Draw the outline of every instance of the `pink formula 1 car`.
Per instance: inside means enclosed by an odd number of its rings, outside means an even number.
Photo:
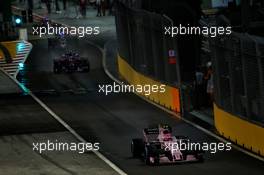
[[[147,165],[156,165],[169,163],[186,162],[203,162],[203,155],[204,151],[197,149],[193,150],[189,150],[187,146],[189,145],[190,141],[187,137],[183,136],[172,136],[172,130],[170,126],[166,125],[160,125],[156,127],[146,128],[143,131],[144,139],[133,139],[131,143],[131,150],[133,157],[138,158],[143,158],[143,159]]]

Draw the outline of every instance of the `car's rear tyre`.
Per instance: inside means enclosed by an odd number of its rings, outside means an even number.
[[[141,157],[144,150],[144,143],[143,139],[132,139],[131,144],[131,150],[132,156],[136,158],[137,157]]]

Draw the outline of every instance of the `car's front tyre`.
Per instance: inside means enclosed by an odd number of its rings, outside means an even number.
[[[145,148],[144,156],[144,160],[146,165],[159,165],[160,160],[159,158],[159,154],[155,153],[153,153],[153,149],[152,151],[151,147],[147,146]]]

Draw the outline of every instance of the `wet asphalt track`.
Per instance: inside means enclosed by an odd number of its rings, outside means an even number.
[[[240,152],[233,150],[229,152],[219,152],[215,154],[205,153],[205,163],[181,164],[175,165],[152,167],[145,166],[143,162],[136,159],[132,159],[129,146],[132,138],[141,136],[142,130],[145,126],[161,123],[166,123],[171,125],[175,134],[189,136],[193,141],[206,142],[218,142],[215,139],[187,124],[174,118],[165,112],[149,104],[133,94],[111,94],[107,96],[98,92],[98,84],[113,83],[105,74],[101,66],[101,60],[102,56],[99,50],[83,41],[77,40],[72,40],[68,42],[68,46],[79,51],[81,55],[89,57],[92,67],[91,72],[87,73],[63,74],[56,75],[52,73],[52,58],[53,58],[63,53],[63,49],[47,49],[47,41],[33,41],[34,47],[26,64],[26,71],[21,73],[20,81],[28,87],[57,114],[64,120],[83,137],[88,141],[94,142],[98,140],[101,144],[101,152],[108,158],[129,174],[140,175],[148,175],[179,174],[190,175],[194,174],[199,175],[209,175],[237,174],[242,175],[255,174],[261,175],[264,171],[264,163],[254,159]],[[52,124],[50,130],[61,130],[61,126],[53,124],[53,119],[44,119],[46,125]]]

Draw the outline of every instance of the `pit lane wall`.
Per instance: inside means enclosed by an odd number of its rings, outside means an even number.
[[[254,124],[240,118],[225,111],[220,108],[215,104],[214,105],[214,114],[215,126],[220,134],[226,138],[227,138],[241,146],[263,156],[264,156],[264,128],[260,126]]]
[[[180,105],[180,93],[179,89],[165,84],[165,90],[167,90],[163,93],[152,93],[148,96],[141,93],[140,95],[141,95],[152,101],[177,113],[180,114],[181,110]],[[156,85],[161,86],[159,85],[163,84],[146,76],[140,73],[135,70],[119,55],[118,56],[118,66],[120,75],[130,84],[133,85],[141,85],[143,86],[147,84],[148,85]]]

